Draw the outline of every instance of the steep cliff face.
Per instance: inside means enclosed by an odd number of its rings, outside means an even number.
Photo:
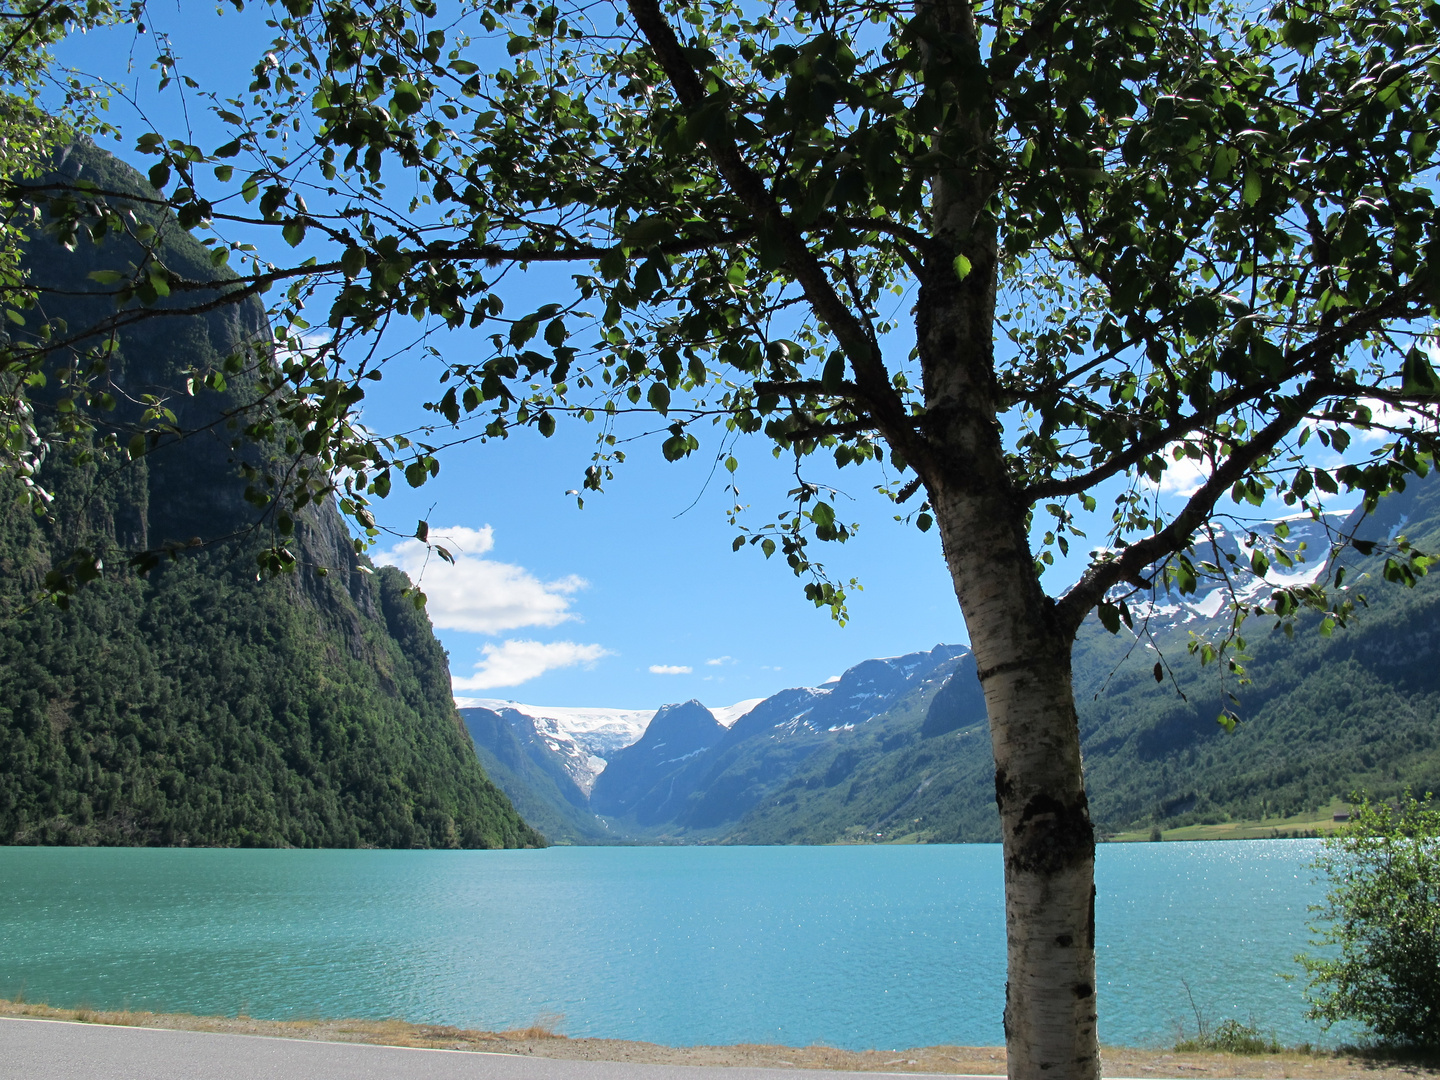
[[[301,570],[273,580],[257,577],[255,555],[268,539],[238,473],[241,461],[266,452],[243,442],[224,420],[244,391],[183,393],[186,372],[212,365],[242,346],[267,347],[264,311],[253,301],[199,315],[145,320],[123,330],[106,376],[119,404],[96,417],[100,433],[124,436],[143,393],[165,397],[188,436],[165,441],[133,463],[113,455],[78,462],[73,452],[53,455],[40,476],[55,498],[47,517],[12,511],[0,523],[0,843],[439,847],[536,846],[544,842],[484,774],[452,703],[446,657],[401,573],[357,556],[334,506],[311,507],[297,524]],[[108,310],[89,274],[124,261],[124,241],[79,245],[73,253],[38,235],[27,259],[46,315],[79,328]],[[105,574],[79,591],[65,610],[35,599],[46,572],[82,545],[103,557]],[[74,146],[60,156],[58,169],[112,191],[143,191],[139,175],[91,146]],[[208,252],[167,221],[155,225],[175,232],[164,247],[167,264],[184,276],[208,275]],[[171,545],[176,553],[142,577],[126,567],[128,553]],[[0,498],[17,494],[8,478]]]

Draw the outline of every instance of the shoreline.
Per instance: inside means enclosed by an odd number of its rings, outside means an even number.
[[[846,1070],[860,1072],[964,1073],[1003,1076],[1006,1069],[1004,1047],[935,1046],[900,1050],[852,1051],[818,1045],[800,1047],[760,1044],[676,1047],[629,1040],[569,1037],[555,1031],[555,1024],[541,1019],[528,1027],[497,1032],[413,1023],[401,1020],[278,1020],[138,1011],[56,1007],[0,998],[0,1017],[290,1038],[303,1040],[509,1054],[578,1060],[663,1064]],[[1247,1055],[1115,1047],[1103,1047],[1102,1058],[1105,1075],[1130,1077],[1247,1078],[1266,1080],[1294,1077],[1340,1080],[1362,1074],[1374,1080],[1413,1080],[1420,1076],[1440,1077],[1440,1069],[1321,1051]]]

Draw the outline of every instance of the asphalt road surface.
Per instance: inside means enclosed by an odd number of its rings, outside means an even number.
[[[0,1017],[0,1080],[631,1080],[776,1080],[801,1074],[803,1080],[841,1080],[902,1075],[814,1070],[688,1066],[580,1061],[488,1053],[401,1048],[229,1034],[138,1028]],[[942,1074],[925,1074],[935,1080],[948,1080]]]

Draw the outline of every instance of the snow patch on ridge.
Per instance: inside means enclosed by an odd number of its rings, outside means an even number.
[[[745,700],[729,706],[708,709],[722,727],[731,728],[736,721],[750,712],[766,698],[755,698]]]
[[[588,754],[604,758],[640,739],[658,709],[631,710],[583,707],[536,706],[508,700],[490,699],[467,699],[464,704],[496,710],[510,708],[544,724],[544,728],[573,742]]]
[[[657,713],[657,709],[633,710],[584,707],[537,706],[509,700],[456,697],[457,707],[478,707],[500,712],[507,709],[529,716],[538,734],[562,762],[567,773],[578,787],[588,795],[598,777],[614,754],[639,740]],[[720,724],[728,728],[765,699],[757,698],[710,710]]]

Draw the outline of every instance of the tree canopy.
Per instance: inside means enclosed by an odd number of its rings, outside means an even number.
[[[445,426],[472,420],[494,438],[521,424],[549,432],[561,414],[660,413],[669,425],[662,452],[675,458],[736,433],[764,433],[788,453],[830,453],[842,464],[889,457],[896,497],[912,495],[948,403],[982,394],[1005,431],[1005,482],[1053,521],[1044,542],[1068,549],[1074,514],[1108,478],[1156,479],[1178,459],[1199,462],[1211,479],[1174,520],[1155,511],[1147,485],[1133,482],[1114,511],[1109,548],[1134,548],[1094,566],[1066,608],[1072,618],[1188,541],[1219,495],[1255,504],[1277,490],[1290,505],[1311,506],[1342,485],[1377,494],[1429,452],[1428,426],[1402,414],[1430,406],[1438,383],[1421,340],[1432,299],[1433,13],[1426,5],[1279,6],[1255,15],[1208,3],[956,6],[847,5],[545,8],[504,3],[446,8],[425,4],[276,4],[274,49],[258,61],[250,88],[213,88],[214,112],[235,137],[208,149],[146,130],[133,143],[183,223],[211,241],[218,273],[208,282],[172,274],[159,258],[106,275],[121,324],[161,300],[230,285],[228,299],[267,291],[291,343],[322,319],[331,336],[318,346],[293,347],[263,376],[306,452],[321,456],[308,487],[323,490],[336,467],[353,470],[344,505],[368,525],[366,503],[401,475],[416,485],[434,472]],[[361,344],[399,316],[490,331],[491,356],[452,364],[432,405],[440,432],[426,443],[380,443],[346,421],[387,356]],[[983,385],[941,387],[892,309],[993,287],[1001,356]],[[82,190],[28,189],[20,197],[64,233],[134,228]],[[15,32],[16,92],[32,88],[42,45],[82,22],[144,15],[40,5],[33,41]],[[831,505],[803,486],[778,539],[798,570],[809,570],[804,541],[847,536]],[[506,310],[506,275],[545,262],[574,267],[575,295],[533,311]],[[1354,429],[1394,434],[1396,444],[1326,469],[1303,451],[1312,437],[1344,455]],[[76,344],[84,327],[37,345],[15,334],[12,364],[33,368]],[[224,235],[268,225],[278,240],[235,267]],[[419,179],[418,197],[393,199],[385,182],[401,173]],[[315,258],[277,264],[279,238]],[[596,459],[585,485],[599,488],[613,451]],[[817,580],[811,596],[838,607],[844,595]]]
[[[621,452],[613,437],[629,413],[661,416],[670,459],[756,436],[780,453],[886,466],[877,485],[924,529],[936,527],[976,655],[989,713],[1006,860],[1010,979],[1006,1014],[1012,1076],[1094,1075],[1093,846],[1069,676],[1070,640],[1091,610],[1116,631],[1158,573],[1185,593],[1204,575],[1258,574],[1293,557],[1279,536],[1253,536],[1247,559],[1206,561],[1194,545],[1215,514],[1272,500],[1316,513],[1343,488],[1373,502],[1432,464],[1439,383],[1427,347],[1440,290],[1434,197],[1440,5],[1376,0],[1247,8],[1206,0],[968,0],[608,3],[289,0],[265,6],[275,34],[248,87],[204,87],[226,140],[205,146],[171,131],[132,132],[157,197],[210,246],[215,273],[205,281],[179,274],[156,254],[91,276],[115,309],[91,327],[51,326],[32,305],[36,282],[13,287],[5,372],[21,386],[62,371],[54,424],[33,426],[41,445],[105,403],[105,336],[134,320],[267,294],[278,346],[194,377],[246,376],[266,408],[243,421],[251,438],[280,440],[283,460],[252,477],[255,501],[272,506],[280,538],[268,562],[284,568],[294,508],[329,495],[373,536],[372,502],[397,482],[424,484],[445,442],[581,417],[602,425],[583,487],[600,490]],[[783,554],[815,603],[843,615],[844,594],[813,561],[809,544],[850,535],[821,489],[802,480],[773,526],[741,525],[735,544]],[[384,438],[355,423],[357,403],[393,362],[435,348],[445,365],[432,434]],[[14,180],[7,194],[69,244],[145,229],[93,184]],[[51,37],[94,19],[142,20],[144,11],[78,10],[33,2],[8,7],[15,94]],[[1042,569],[1096,511],[1106,532],[1079,581],[1055,598],[1042,589]],[[1342,622],[1354,600],[1320,582],[1274,589],[1260,609],[1285,619],[1309,605]],[[507,278],[544,264],[565,267],[574,290],[535,310],[514,310]],[[438,334],[465,326],[484,334],[488,350],[458,359],[437,349]],[[1154,488],[1180,462],[1199,474],[1195,490],[1171,505]],[[1412,577],[1428,560],[1401,544],[1385,573]],[[161,80],[191,80],[161,45]],[[176,427],[158,400],[148,421],[158,431]],[[143,455],[151,435],[140,433],[115,453]],[[1095,492],[1118,493],[1107,517]],[[238,237],[269,237],[247,255]]]

